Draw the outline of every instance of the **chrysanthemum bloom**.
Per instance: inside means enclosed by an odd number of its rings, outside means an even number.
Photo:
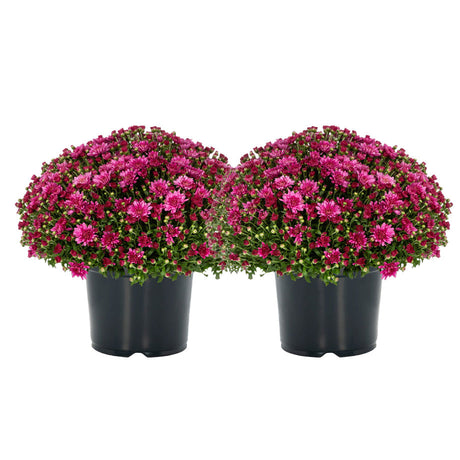
[[[180,192],[176,191],[174,192],[170,192],[166,195],[165,202],[163,206],[163,207],[166,211],[170,211],[174,213],[178,211],[183,205],[187,200],[185,195]]]
[[[258,255],[264,259],[267,258],[270,253],[271,249],[270,248],[266,243],[262,243],[262,246],[258,248],[257,253]]]
[[[199,185],[195,190],[193,193],[191,202],[193,206],[198,207],[203,207],[203,200],[210,197],[210,192],[207,190],[201,185]]]
[[[144,251],[143,251],[136,249],[129,249],[127,254],[128,262],[137,265],[141,265],[143,262]]]
[[[380,267],[380,271],[383,279],[386,279],[391,276],[395,277],[399,269],[399,263],[397,262],[388,262],[390,263],[385,263],[381,266]]]
[[[281,201],[283,201],[287,209],[291,211],[291,212],[295,214],[298,212],[302,211],[304,208],[304,203],[301,194],[297,192],[296,192],[291,191],[286,193],[282,196]]]
[[[85,188],[90,187],[92,174],[93,173],[89,172],[84,174],[79,175],[73,179],[72,184],[76,187],[81,188]]]
[[[381,154],[378,147],[376,146],[374,142],[361,142],[359,146],[359,150],[364,153],[370,156],[374,157],[381,156]]]
[[[101,239],[101,243],[104,248],[110,250],[114,249],[120,242],[119,238],[119,234],[116,232],[106,231],[105,230]]]
[[[188,190],[192,189],[194,183],[193,179],[185,175],[180,175],[174,182],[175,185],[186,190]]]
[[[332,200],[325,200],[321,203],[317,204],[316,208],[320,217],[322,221],[328,220],[330,221],[334,221],[341,215],[341,210],[339,206]]]
[[[99,144],[95,144],[89,149],[88,156],[96,156],[101,155],[109,151],[109,146],[107,143],[103,142]]]
[[[299,183],[299,188],[300,192],[305,196],[312,197],[319,191],[318,183],[312,180],[307,179],[303,180]]]
[[[404,217],[401,222],[403,231],[405,232],[409,235],[411,235],[417,231],[416,227],[414,226],[410,220],[405,217]]]
[[[363,248],[367,245],[367,239],[365,234],[364,231],[357,231],[349,234],[349,244],[354,248],[359,250]]]
[[[57,234],[58,235],[62,234],[65,231],[67,223],[66,219],[63,217],[57,221],[55,225],[51,230]]]
[[[330,264],[331,265],[338,263],[340,263],[341,258],[341,254],[339,249],[329,249],[325,251],[324,250],[325,260],[326,264]]]
[[[148,218],[152,205],[142,200],[135,200],[128,208],[127,212],[129,216],[130,216],[137,220],[141,220],[146,221]]]
[[[119,183],[121,187],[125,187],[128,188],[132,186],[136,183],[138,176],[137,177],[137,172],[133,169],[128,169],[122,172],[121,171],[120,176],[122,179]]]
[[[203,243],[199,246],[198,250],[198,254],[204,259],[206,258],[212,254],[212,251],[208,248],[206,243]]]
[[[394,178],[387,174],[384,174],[380,172],[377,172],[377,181],[380,188],[390,188],[394,186],[395,182]]]
[[[366,188],[370,188],[376,182],[375,177],[371,174],[367,174],[369,173],[363,171],[358,173],[358,180],[361,185]]]
[[[102,188],[106,186],[109,183],[111,175],[107,172],[102,172],[101,174],[94,176],[93,181],[93,182],[97,187]]]
[[[282,171],[285,173],[293,175],[297,175],[300,171],[301,170],[301,166],[297,159],[292,155],[293,156],[289,156],[280,158],[278,164]]]
[[[298,224],[293,227],[289,228],[287,232],[290,237],[294,238],[294,240],[295,244],[299,245],[301,244],[303,239],[302,234],[301,226],[302,225]]]
[[[322,152],[326,153],[329,152],[334,145],[333,143],[323,140],[319,142],[319,148]]]
[[[87,273],[90,267],[84,264],[86,263],[82,262],[70,262],[69,265],[70,270],[72,274],[72,277],[79,277],[83,279],[86,279]]]
[[[75,237],[77,243],[85,246],[91,243],[96,239],[96,229],[90,225],[85,224],[87,223],[83,223],[78,225],[77,225],[73,232],[73,236]]]
[[[322,233],[319,238],[318,238],[314,244],[315,247],[326,247],[330,246],[330,238],[326,233]]]
[[[149,190],[154,196],[158,197],[162,197],[166,195],[168,191],[168,183],[163,179],[159,179],[150,183]]]
[[[171,160],[168,165],[168,170],[171,175],[180,174],[190,172],[191,162],[192,161],[188,158],[180,156],[174,156]]]
[[[417,199],[420,197],[425,198],[426,196],[426,189],[422,184],[415,182],[416,183],[412,183],[406,187],[406,191],[411,195],[411,199],[413,197]]]
[[[282,190],[294,184],[294,180],[293,180],[289,177],[284,175],[279,177],[274,180],[274,185],[278,190]]]
[[[333,171],[331,175],[332,181],[335,185],[347,188],[350,182],[346,180],[349,176],[347,172],[343,170],[339,169]]]
[[[373,240],[377,243],[383,246],[391,243],[395,234],[395,232],[392,226],[385,223],[374,226],[376,227],[371,231]]]
[[[153,243],[151,239],[145,234],[141,234],[138,239],[138,245],[141,247],[153,247]]]

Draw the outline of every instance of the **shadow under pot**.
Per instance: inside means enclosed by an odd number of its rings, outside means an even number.
[[[181,352],[187,347],[190,305],[192,284],[192,276],[179,276],[175,281],[165,278],[159,284],[155,278],[148,278],[141,287],[139,284],[131,285],[128,276],[122,276],[117,279],[109,275],[105,277],[96,270],[89,270],[87,277],[87,288],[92,346],[97,351],[111,355],[128,357],[135,353],[142,353],[148,357],[165,356]]]
[[[381,275],[378,269],[371,269],[363,278],[359,272],[354,278],[340,276],[337,285],[326,285],[319,279],[313,279],[308,284],[303,277],[293,281],[289,275],[279,276],[275,274],[278,302],[281,345],[285,351],[298,355],[320,357],[329,352],[334,353],[340,357],[359,355],[371,351],[376,347],[381,286]]]

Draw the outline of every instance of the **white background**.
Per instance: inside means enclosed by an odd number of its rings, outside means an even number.
[[[97,353],[90,345],[85,283],[28,256],[20,245],[14,204],[42,163],[59,155],[62,149],[134,124],[156,125],[214,147],[228,156],[234,165],[249,149],[314,125],[334,124],[406,149],[408,154],[428,164],[428,173],[437,175],[446,195],[459,207],[459,16],[455,1],[281,1],[106,1],[51,2],[43,0],[3,3],[0,11],[1,75],[1,273],[2,293],[0,325],[1,373],[0,412],[1,428],[0,457],[7,459],[266,459],[358,459],[459,458],[459,328],[460,316],[458,271],[459,237],[458,208],[454,205],[448,243],[440,257],[383,283],[378,349],[363,356],[340,359],[331,354],[319,359],[292,356],[280,349],[274,279],[269,276],[249,281],[243,276],[226,276],[221,281],[195,276],[188,350],[172,357],[149,359],[137,354],[126,360]]]

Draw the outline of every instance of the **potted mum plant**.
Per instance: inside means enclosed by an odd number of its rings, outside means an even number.
[[[395,275],[409,264],[416,266],[426,259],[440,256],[440,247],[447,244],[446,233],[451,204],[444,196],[435,176],[427,176],[425,165],[408,156],[404,150],[381,143],[367,136],[361,137],[356,132],[327,125],[322,132],[314,127],[254,150],[243,157],[236,171],[231,175],[228,186],[231,190],[226,203],[226,219],[222,219],[229,270],[244,270],[251,278],[258,268],[263,272],[275,272],[282,348],[291,353],[310,356],[321,356],[329,351],[341,356],[357,355],[372,350],[376,345],[381,280]]]
[[[82,145],[65,149],[59,157],[43,165],[40,177],[33,176],[24,197],[17,202],[23,246],[29,246],[29,256],[43,259],[51,266],[59,265],[74,276],[86,279],[90,314],[92,346],[98,351],[119,356],[129,356],[137,351],[149,356],[169,355],[184,350],[187,344],[189,311],[193,272],[203,272],[209,269],[218,276],[224,264],[218,257],[222,240],[213,225],[213,191],[220,186],[228,170],[227,159],[212,149],[155,128],[146,131],[144,126],[133,126],[126,130],[113,131],[108,137],[100,136]]]

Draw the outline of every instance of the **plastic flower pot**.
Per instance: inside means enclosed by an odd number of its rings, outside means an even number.
[[[155,278],[148,278],[142,285],[136,284],[132,285],[128,276],[122,276],[117,279],[111,276],[105,277],[96,270],[89,270],[87,277],[87,289],[90,317],[91,338],[93,349],[106,354],[127,357],[139,352],[148,357],[165,356],[181,352],[187,348],[189,316],[192,282],[192,276],[179,276],[175,281],[165,278],[159,284]]]
[[[371,351],[376,347],[381,286],[381,275],[378,270],[373,269],[363,277],[359,275],[353,278],[339,277],[338,285],[326,284],[320,279],[312,279],[309,284],[303,277],[293,281],[289,275],[280,276],[276,275],[276,283],[279,315],[281,346],[287,352],[305,356],[320,357],[329,352],[334,353],[340,357],[358,355]]]

